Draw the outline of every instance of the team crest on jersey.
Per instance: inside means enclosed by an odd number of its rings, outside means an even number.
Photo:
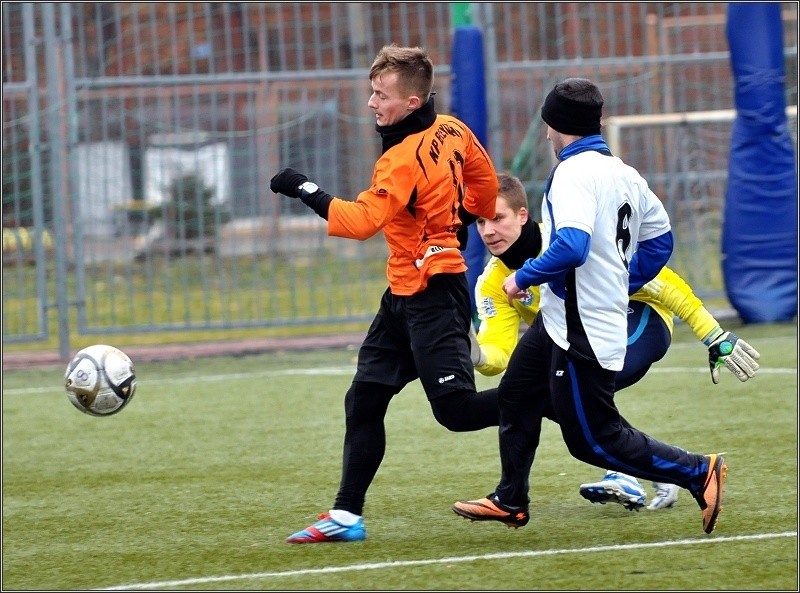
[[[496,316],[497,312],[493,299],[490,297],[484,297],[481,301],[480,307],[487,318],[490,318]]]
[[[526,290],[524,291],[525,295],[523,298],[519,299],[522,304],[527,307],[531,306],[534,300],[533,296],[530,291]]]

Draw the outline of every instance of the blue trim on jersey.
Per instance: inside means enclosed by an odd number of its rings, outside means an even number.
[[[566,275],[570,270],[583,264],[588,257],[591,237],[587,232],[571,227],[566,227],[552,233],[549,245],[545,247],[539,258],[527,260],[515,275],[515,282],[519,288],[524,289],[534,285],[548,284],[552,291],[561,298],[565,298]],[[559,163],[582,152],[595,151],[611,156],[611,152],[600,134],[580,138],[562,149],[558,155]],[[551,169],[546,181],[544,190],[545,202],[552,229],[556,228],[551,203],[548,196],[558,164]]]
[[[573,142],[561,150],[558,156],[559,160],[563,161],[572,156],[574,156],[583,152],[592,150],[601,152],[611,154],[609,147],[600,134],[583,137]]]
[[[642,311],[642,314],[640,318],[639,323],[636,329],[628,338],[627,342],[627,346],[630,346],[636,342],[641,336],[644,332],[646,328],[650,316],[651,306],[645,306]]]
[[[629,265],[629,295],[634,293],[645,284],[654,278],[667,263],[672,253],[674,240],[672,232],[669,231],[652,239],[639,242]]]
[[[571,227],[564,227],[555,234],[555,238],[539,257],[534,259],[528,259],[515,274],[515,280],[518,287],[522,289],[535,285],[549,283],[552,290],[562,298],[564,293],[566,273],[586,262],[590,248],[591,236],[583,230]]]

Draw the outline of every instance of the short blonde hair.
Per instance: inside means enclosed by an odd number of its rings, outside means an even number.
[[[518,212],[523,207],[528,208],[528,203],[526,191],[522,183],[518,177],[501,173],[498,177],[499,190],[498,188],[498,197],[503,197],[514,212]]]
[[[423,105],[427,103],[433,86],[434,75],[432,62],[426,51],[420,47],[401,47],[394,44],[383,46],[378,53],[371,67],[369,75],[370,80],[386,72],[397,72],[400,88],[410,96],[415,95],[419,97]]]

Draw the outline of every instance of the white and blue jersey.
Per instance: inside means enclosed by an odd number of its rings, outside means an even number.
[[[558,346],[588,360],[596,360],[603,369],[618,371],[623,367],[627,340],[626,317],[629,295],[635,283],[639,286],[656,275],[671,251],[671,232],[663,245],[655,242],[660,261],[651,263],[644,257],[634,257],[642,242],[651,241],[670,232],[669,218],[662,204],[636,170],[606,152],[589,149],[568,156],[556,167],[542,204],[542,237],[545,250],[537,260],[529,260],[514,276],[520,289],[541,282],[541,313],[547,333]]]

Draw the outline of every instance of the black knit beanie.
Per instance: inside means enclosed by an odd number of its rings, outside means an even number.
[[[602,112],[603,101],[599,104],[589,104],[575,101],[557,94],[555,87],[547,96],[541,110],[541,117],[551,128],[563,134],[579,136],[587,136],[600,134],[601,127],[600,123]]]

